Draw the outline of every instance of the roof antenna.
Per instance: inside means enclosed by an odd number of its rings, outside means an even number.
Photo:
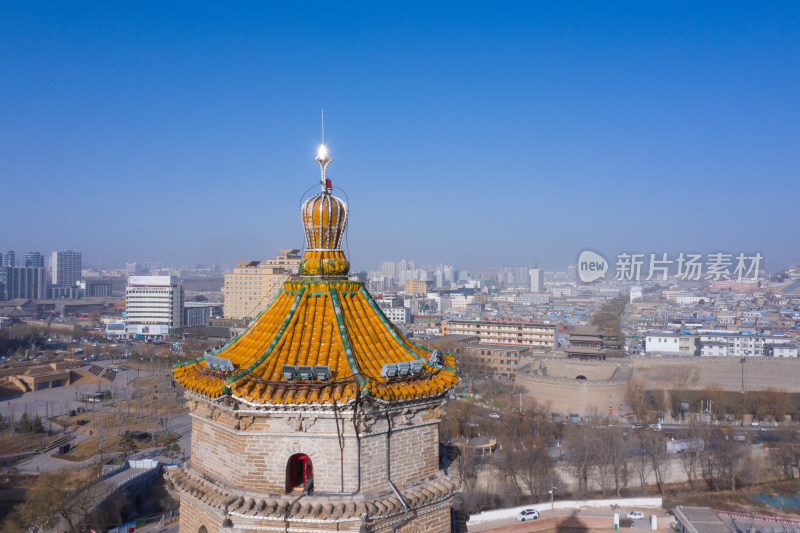
[[[322,131],[321,133],[322,143],[324,146],[324,110],[323,108],[321,112],[322,120]]]

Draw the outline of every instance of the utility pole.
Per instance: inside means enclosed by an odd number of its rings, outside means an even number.
[[[745,394],[747,393],[746,380],[746,363],[747,359],[746,357],[742,357],[740,361],[742,364],[742,393]]]

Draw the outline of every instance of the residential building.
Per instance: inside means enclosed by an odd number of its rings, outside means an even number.
[[[264,261],[238,261],[232,273],[225,275],[224,294],[224,317],[229,318],[251,318],[255,316],[271,302],[290,275],[297,273],[301,258],[298,250],[290,249],[285,249],[275,258]]]
[[[534,293],[542,292],[545,290],[544,285],[544,271],[536,265],[529,270],[530,280],[530,291]]]
[[[128,335],[147,336],[164,336],[183,326],[183,318],[184,298],[183,287],[176,276],[129,276],[126,291],[126,331]]]
[[[489,345],[476,343],[466,344],[466,356],[461,359],[462,365],[468,366],[470,371],[490,375],[494,374],[513,377],[520,366],[524,357],[530,354],[532,348]]]
[[[59,287],[73,287],[81,280],[82,262],[82,253],[70,250],[52,251],[52,261],[51,265],[52,285]]]
[[[668,331],[655,331],[653,332],[648,332],[645,337],[645,353],[649,355],[699,356],[699,344],[697,335],[690,335]]]
[[[7,251],[9,252],[4,253],[0,252],[0,267],[12,267],[16,266],[15,263],[15,252],[11,250]]]
[[[184,302],[184,327],[199,327],[206,326],[210,318],[215,317],[220,317],[223,313],[223,305],[213,302]]]
[[[712,289],[726,289],[732,291],[749,291],[758,290],[760,287],[760,282],[756,280],[745,281],[725,280],[716,280],[711,282]]]
[[[549,303],[551,300],[551,296],[549,293],[539,292],[521,292],[513,296],[513,303],[520,305],[541,305]]]
[[[427,281],[424,280],[412,279],[405,282],[405,288],[404,292],[407,294],[427,295]]]
[[[112,297],[112,284],[110,281],[100,280],[88,280],[80,283],[80,287],[84,297],[90,298],[95,297]]]
[[[790,347],[785,350],[777,347],[785,345],[791,345],[791,339],[787,337],[757,334],[735,331],[713,330],[699,330],[700,356],[712,356],[755,357],[765,356],[782,357],[793,357],[795,352]]]
[[[794,344],[775,344],[767,343],[764,347],[764,357],[789,358],[798,358],[798,346]]]
[[[528,346],[544,352],[551,351],[557,347],[557,325],[549,324],[516,321],[460,320],[451,320],[443,323],[442,328],[443,335],[465,335],[478,336],[480,344],[489,344],[519,346]]]
[[[391,307],[389,308],[384,308],[383,311],[385,315],[390,321],[396,325],[403,325],[411,323],[411,313],[410,309],[403,307]]]
[[[39,252],[30,251],[22,255],[21,262],[20,266],[27,267],[38,267],[45,268],[44,256]]]
[[[5,300],[9,300],[19,298],[41,300],[46,297],[46,275],[44,267],[0,267],[0,299]]]

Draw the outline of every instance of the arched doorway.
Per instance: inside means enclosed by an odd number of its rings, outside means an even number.
[[[204,526],[200,526],[199,530],[198,528],[198,533],[208,533],[207,528],[203,525]]]
[[[585,380],[587,379],[586,376],[582,375],[578,375],[575,379],[580,380]]]
[[[309,456],[305,454],[294,454],[289,459],[287,464],[286,481],[286,493],[291,492],[294,490],[309,490],[313,489],[313,467],[312,462]]]

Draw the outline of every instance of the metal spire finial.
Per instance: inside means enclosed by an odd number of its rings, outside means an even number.
[[[324,142],[324,110],[322,110],[322,142],[319,147],[317,156],[314,160],[320,165],[321,171],[321,179],[320,181],[322,192],[325,192],[331,188],[326,176],[326,167],[332,160],[329,155],[328,150]]]

